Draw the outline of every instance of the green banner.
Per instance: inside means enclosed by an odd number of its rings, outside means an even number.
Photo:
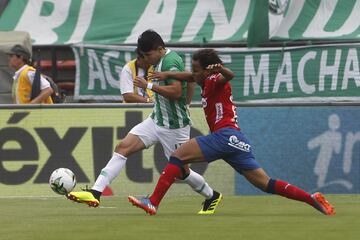
[[[0,190],[2,196],[37,196],[42,195],[55,196],[48,183],[52,171],[57,168],[64,167],[71,169],[77,177],[76,191],[87,185],[92,185],[102,169],[109,160],[117,143],[130,131],[133,126],[147,118],[152,111],[151,107],[147,108],[127,108],[119,106],[109,105],[94,106],[84,105],[85,108],[57,107],[36,109],[32,108],[16,109],[0,109]],[[153,189],[167,161],[160,143],[139,153],[129,156],[126,166],[121,173],[111,184],[111,188],[115,195],[127,196],[129,194],[135,195],[146,194]],[[218,161],[208,166],[208,164],[193,164],[192,169],[202,174],[215,189],[219,189],[226,194],[234,194],[234,170],[223,161]],[[191,116],[193,121],[191,137],[209,134],[208,126],[203,122],[205,121],[202,108],[191,108]],[[172,188],[169,194],[194,194],[188,185],[179,183],[176,187]]]
[[[324,39],[328,40],[341,39],[360,39],[360,0],[341,0],[337,1],[321,0],[272,0],[268,1],[238,0],[229,1],[225,0],[135,0],[129,1],[107,0],[18,0],[10,1],[0,17],[0,31],[11,31],[16,30],[29,32],[35,45],[42,44],[64,44],[84,42],[88,43],[107,44],[135,43],[139,34],[147,29],[153,29],[159,32],[166,42],[177,43],[230,42],[246,42],[249,28],[254,27],[253,31],[269,33],[270,40],[283,40]],[[252,20],[259,20],[265,22],[249,26]],[[263,7],[269,7],[270,11],[266,12]],[[255,6],[255,2],[259,4],[260,8]],[[269,19],[264,19],[264,13]]]
[[[269,4],[267,1],[259,0],[254,0],[255,7],[254,7],[253,11],[252,16],[256,16],[257,17],[252,17],[248,33],[248,47],[256,47],[263,43],[267,42],[269,39],[269,27],[269,13],[268,15]],[[276,0],[275,3],[275,7],[278,7],[277,2]]]
[[[360,74],[359,57],[360,45],[335,45],[304,47],[260,49],[224,48],[217,49],[225,65],[235,72],[235,77],[231,82],[233,89],[234,100],[239,102],[248,101],[303,101],[360,101]],[[121,69],[126,62],[134,57],[134,47],[87,45],[73,45],[77,66],[75,98],[82,100],[121,100],[119,86]],[[170,48],[180,53],[184,60],[187,71],[191,71],[191,57],[193,52],[197,50],[192,48]],[[194,97],[194,101],[200,101],[199,86]]]
[[[270,39],[277,40],[290,40],[313,39],[322,39],[326,40],[341,39],[359,39],[360,35],[360,21],[358,21],[360,14],[360,0],[340,0],[336,1],[324,0],[269,0],[270,6],[269,17]]]

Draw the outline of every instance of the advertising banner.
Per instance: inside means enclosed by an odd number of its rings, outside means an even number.
[[[326,193],[360,194],[360,107],[347,107],[269,107],[243,108],[239,110],[239,122],[242,129],[251,142],[255,157],[260,164],[272,178],[285,180],[310,192],[320,191]],[[258,194],[262,193],[247,182],[242,176],[236,174],[236,194]]]
[[[274,48],[266,49],[222,48],[216,48],[226,67],[230,68],[235,73],[235,77],[231,82],[233,89],[234,100],[238,102],[249,102],[294,101],[298,102],[313,101],[360,101],[360,67],[359,63],[360,51],[360,44],[344,45],[333,45],[302,47]],[[75,54],[77,67],[75,93],[75,99],[84,100],[121,100],[120,85],[120,75],[122,68],[126,62],[134,58],[134,47],[80,44],[72,46]],[[199,50],[194,48],[171,48],[179,53],[185,62],[186,70],[191,71],[191,58],[194,51]],[[197,102],[201,101],[198,87],[193,99]]]
[[[129,1],[107,0],[84,0],[80,1],[64,0],[60,1],[52,0],[10,0],[0,18],[0,31],[29,31],[35,45],[68,44],[81,42],[107,44],[135,43],[140,33],[147,29],[153,29],[160,33],[166,42],[175,43],[193,43],[246,42],[249,31],[268,32],[271,40],[277,40],[286,41],[312,39],[336,40],[343,39],[360,39],[360,24],[358,20],[360,16],[360,0],[333,1],[327,0],[272,0],[268,1],[242,0],[227,1],[223,0],[135,0]],[[265,20],[255,24],[250,23],[260,18]],[[262,11],[261,4],[270,10]],[[269,19],[263,18],[264,14]]]
[[[92,186],[100,172],[110,159],[117,143],[138,123],[145,119],[151,112],[152,108],[125,108],[109,106],[88,108],[48,108],[0,109],[0,190],[2,196],[54,196],[48,182],[51,174],[56,168],[65,167],[71,169],[77,177],[76,191],[87,185]],[[157,145],[138,153],[129,156],[126,166],[117,178],[112,182],[110,187],[114,195],[127,196],[128,194],[137,195],[151,193],[159,176],[167,162],[161,144]],[[214,188],[218,189],[227,194],[234,194],[234,171],[222,161],[218,161],[209,168],[206,163],[192,164],[192,169],[205,176]],[[192,137],[208,133],[208,128],[204,121],[203,113],[201,108],[193,108],[191,112],[193,123],[191,133]],[[182,194],[189,195],[194,193],[188,185],[179,183],[171,189],[170,194]]]
[[[119,106],[104,105],[103,107],[71,108],[48,108],[0,109],[0,189],[3,196],[54,196],[48,182],[51,172],[58,167],[67,167],[74,171],[78,181],[77,190],[86,185],[91,186],[102,169],[110,158],[115,146],[128,132],[132,127],[147,117],[152,109],[131,107],[123,108]],[[285,180],[310,192],[319,191],[326,193],[360,193],[360,126],[359,122],[360,114],[359,107],[344,106],[340,107],[245,107],[237,108],[240,126],[250,142],[256,159],[271,177]],[[138,195],[150,193],[166,163],[161,145],[157,145],[148,149],[130,156],[125,167],[120,174],[112,183],[110,187],[115,195],[124,196],[131,194]],[[246,181],[242,175],[238,174],[224,161],[219,160],[209,164],[192,164],[192,169],[204,175],[210,185],[226,194],[261,194],[263,193]],[[209,133],[201,108],[191,108],[193,124],[191,133],[192,137]],[[179,183],[170,190],[169,195],[195,194],[187,185]]]

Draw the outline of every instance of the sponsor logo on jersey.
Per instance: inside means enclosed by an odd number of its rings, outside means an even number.
[[[219,122],[222,118],[223,120],[223,106],[221,102],[217,103],[215,105],[216,112],[216,116],[215,123]]]
[[[249,152],[251,151],[251,147],[250,144],[244,143],[246,142],[241,141],[234,135],[233,135],[229,137],[229,141],[228,145],[238,149],[245,152]]]

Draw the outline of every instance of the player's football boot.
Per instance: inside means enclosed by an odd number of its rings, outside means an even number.
[[[138,199],[132,196],[128,196],[128,201],[138,208],[142,208],[145,212],[151,215],[155,215],[157,212],[157,207],[155,206],[151,203],[149,198],[145,197]]]
[[[314,207],[321,212],[326,215],[335,215],[336,213],[335,209],[325,198],[321,193],[317,192],[315,194],[314,192],[311,196],[315,203],[314,202]]]
[[[221,201],[223,197],[222,198],[222,194],[214,190],[212,198],[208,199],[207,199],[203,202],[203,206],[201,210],[198,213],[198,214],[205,215],[213,214],[215,211],[217,207]]]
[[[90,191],[82,191],[78,192],[70,192],[67,196],[68,199],[78,203],[82,203],[86,204],[90,207],[98,207],[100,203],[100,201],[96,198],[94,196]]]

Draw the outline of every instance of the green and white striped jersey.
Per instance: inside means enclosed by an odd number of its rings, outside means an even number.
[[[159,94],[154,92],[154,106],[152,114],[149,116],[154,120],[157,125],[166,127],[171,129],[175,129],[184,127],[192,123],[187,111],[186,101],[187,87],[187,83],[184,81],[181,82],[182,88],[182,94],[180,99],[176,100],[169,99]],[[175,52],[167,49],[166,53],[161,59],[157,66],[155,66],[155,71],[161,72],[166,71],[184,71],[184,63],[181,57]],[[153,83],[162,86],[168,85],[177,80],[173,79],[167,79],[164,81],[153,81]]]

